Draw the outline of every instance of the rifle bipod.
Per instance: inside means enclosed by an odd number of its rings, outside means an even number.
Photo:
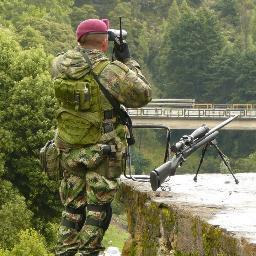
[[[193,179],[195,183],[196,181],[197,183],[197,177],[199,173],[201,166],[203,162],[204,158],[206,152],[209,147],[209,146],[213,146],[216,150],[218,154],[221,158],[223,162],[228,169],[230,173],[233,177],[235,181],[236,184],[240,183],[239,182],[237,178],[235,176],[228,161],[227,162],[227,157],[220,149],[217,144],[217,142],[215,138],[214,140],[208,143],[203,147],[201,157],[198,168],[196,174]]]

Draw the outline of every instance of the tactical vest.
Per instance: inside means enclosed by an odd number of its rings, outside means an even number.
[[[84,77],[78,80],[58,78],[54,81],[55,95],[59,103],[60,108],[57,114],[58,131],[58,135],[61,139],[70,144],[83,145],[94,144],[98,142],[102,135],[103,134],[112,130],[108,128],[108,124],[113,127],[113,123],[115,122],[115,118],[113,114],[113,109],[111,105],[102,94],[98,84],[93,77],[92,72],[88,72]],[[96,75],[100,74],[101,72],[110,62],[108,60],[99,62],[93,70]]]

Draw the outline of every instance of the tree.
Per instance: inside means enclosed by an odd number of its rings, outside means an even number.
[[[235,169],[239,172],[255,172],[256,166],[256,152],[252,153],[248,156],[245,158],[240,158],[235,161],[234,164]]]
[[[20,48],[16,41],[14,40],[14,36],[11,32],[6,29],[0,29],[0,49],[1,53],[0,60],[0,121],[1,125],[0,132],[0,177],[3,175],[5,167],[5,162],[8,154],[12,152],[13,147],[12,138],[12,133],[5,127],[6,115],[5,111],[7,106],[11,88],[14,86],[14,82],[10,76],[10,68],[15,58],[15,55],[19,52]]]
[[[251,43],[253,43],[251,48],[255,48],[256,42],[256,7],[255,5],[252,11],[251,24],[251,37],[253,42]]]
[[[255,68],[256,62],[256,49],[253,49],[249,50],[245,51],[247,52],[242,52],[237,64],[237,73],[236,86],[235,91],[233,95],[233,102],[255,102],[256,92],[255,86],[256,76],[256,72]]]
[[[7,110],[8,121],[5,126],[12,132],[13,136],[14,151],[10,154],[6,164],[8,171],[7,176],[19,189],[26,198],[30,201],[31,207],[38,216],[48,218],[52,215],[56,214],[56,203],[54,202],[56,197],[56,186],[53,186],[41,172],[38,162],[38,151],[44,144],[48,140],[53,137],[55,100],[52,96],[52,81],[49,75],[45,72],[38,75],[34,78],[32,76],[23,78],[21,81],[17,82],[15,86],[12,90],[12,95],[9,100],[9,106]]]
[[[10,30],[1,28],[0,31],[0,49],[1,53],[0,58],[0,65],[1,71],[5,72],[5,73],[9,74],[9,69],[11,64],[15,57],[17,52],[21,49],[19,45],[15,39],[15,34],[10,31]]]
[[[207,92],[205,86],[207,79],[209,66],[214,56],[218,54],[224,45],[224,41],[216,15],[207,9],[202,8],[194,13],[190,11],[183,14],[179,23],[173,30],[169,38],[169,48],[164,63],[164,73],[169,74],[165,79],[163,88],[169,97],[194,98],[201,100],[205,100],[203,95]]]
[[[0,228],[1,237],[0,238],[0,247],[4,249],[11,249],[15,244],[18,237],[18,234],[21,230],[32,227],[31,219],[32,220],[33,213],[27,208],[24,197],[20,196],[17,192],[13,192],[14,188],[7,182],[1,181],[0,188],[2,192],[9,191],[12,196],[8,195],[5,199],[1,198],[6,202],[1,205],[0,212],[1,223]]]
[[[223,21],[223,25],[228,29],[229,29],[228,25],[230,25],[234,27],[238,27],[239,25],[239,16],[237,10],[237,0],[217,0],[213,6],[213,9],[217,12],[219,16]]]
[[[82,4],[84,5],[78,7],[74,6],[70,15],[71,23],[73,29],[77,29],[76,28],[80,22],[86,19],[93,18],[98,18],[98,16],[96,10],[93,6],[86,4]]]
[[[32,49],[20,51],[17,54],[10,67],[10,71],[12,79],[18,82],[22,80],[27,77],[32,77],[30,78],[34,79],[39,75],[43,73],[48,69],[49,65],[50,59],[47,55],[42,48],[32,48]],[[46,87],[50,87],[51,83],[52,82],[48,81],[46,82],[50,82],[49,86]],[[26,96],[29,96],[29,91],[27,91],[28,95]],[[42,77],[42,81],[44,80]],[[40,81],[38,78],[38,82]],[[48,80],[50,80],[49,77]]]
[[[143,65],[143,57],[144,57],[140,50],[143,48],[143,43],[147,44],[147,36],[144,23],[132,18],[131,14],[132,8],[131,3],[127,2],[118,2],[114,9],[110,12],[108,16],[113,18],[112,19],[111,27],[114,28],[118,29],[119,27],[119,17],[122,16],[123,18],[123,28],[128,31],[128,36],[127,40],[129,44],[129,48],[132,56],[133,57],[137,60],[139,60]],[[143,51],[145,52],[144,48]]]
[[[239,70],[238,62],[240,57],[240,52],[238,48],[231,46],[233,45],[228,45],[217,55],[213,58],[211,63],[209,67],[209,73],[208,80],[206,86],[206,91],[205,98],[209,101],[217,103],[229,103],[234,102],[234,97],[237,93],[236,88],[236,80],[240,71]]]
[[[47,0],[40,1],[38,0],[16,0],[10,1],[6,0],[2,0],[0,4],[0,16],[6,21],[11,21],[16,28],[18,23],[25,18],[29,16],[30,17],[44,18],[45,17],[53,19],[61,23],[70,23],[69,16],[71,11],[71,7],[74,1],[72,0],[60,0],[62,1],[54,0],[51,1]]]
[[[46,38],[41,34],[42,33],[31,26],[29,25],[27,26],[25,26],[20,32],[18,38],[19,42],[23,49],[36,48],[40,46],[42,46],[43,48],[44,43],[46,40]]]
[[[136,19],[143,21],[141,22],[146,21],[149,26],[154,28],[159,26],[161,23],[164,16],[164,18],[167,16],[168,10],[170,6],[172,1],[165,0],[151,1],[144,1],[132,0],[130,1],[132,8],[132,16]]]
[[[160,79],[158,80],[162,80],[166,78],[165,67],[164,63],[166,62],[166,57],[168,53],[170,45],[170,39],[172,32],[172,31],[179,23],[181,15],[180,12],[178,5],[176,0],[173,0],[171,7],[169,9],[167,18],[163,23],[161,27],[161,31],[163,31],[162,36],[160,36],[159,41],[162,43],[158,44],[158,49],[159,53],[156,57],[152,71],[156,70],[155,74],[160,74]],[[154,68],[157,67],[156,69]]]
[[[242,50],[246,50],[250,48],[252,44],[252,37],[251,33],[252,25],[252,10],[254,6],[252,0],[237,0],[237,8],[239,12],[240,16],[241,37],[241,40]]]
[[[12,136],[10,132],[11,131],[6,130],[2,128],[0,128],[0,180],[1,178],[5,172],[5,164],[7,156],[12,152],[13,148]],[[2,123],[1,119],[0,117],[0,122]]]
[[[22,256],[26,255],[33,256],[53,256],[53,254],[47,251],[45,241],[43,236],[41,235],[36,231],[32,229],[27,229],[25,230],[20,232],[19,235],[19,241],[9,253],[13,256]],[[8,251],[7,254],[8,256]]]
[[[143,156],[143,155],[138,149],[134,148],[132,154],[132,165],[134,168],[136,176],[137,175],[144,174],[142,173],[147,173],[150,165],[150,161]]]
[[[205,1],[203,0],[189,0],[189,3],[194,6],[197,7],[195,6],[199,6]]]
[[[45,38],[37,47],[43,46],[46,53],[56,55],[75,46],[76,45],[75,36],[74,32],[70,24],[60,23],[50,18],[41,18],[27,16],[17,24],[18,28],[22,28],[30,26],[35,30],[39,32],[37,36]],[[24,30],[17,29],[19,33],[24,32]],[[35,37],[31,37],[33,44]]]
[[[180,17],[181,16],[179,8],[176,0],[174,0],[168,12],[167,23],[164,29],[165,34],[167,34],[168,35],[173,28],[179,23]]]
[[[180,6],[180,10],[182,14],[186,14],[187,12],[187,14],[191,12],[191,9],[187,2],[187,0],[182,0],[182,2]]]
[[[107,0],[109,1],[103,0],[96,0],[98,1],[90,0],[75,0],[75,2],[74,6],[79,8],[80,7],[85,4],[89,5],[94,7],[97,12],[97,15],[102,18],[110,18],[110,20],[113,20],[113,17],[117,17],[115,16],[112,17],[107,14],[114,9],[120,2],[121,1],[115,0]]]
[[[52,18],[60,23],[70,23],[69,15],[71,12],[71,8],[74,4],[74,0],[29,0],[25,0],[26,5],[31,8],[36,7],[36,8],[46,12],[48,16]]]
[[[255,101],[256,94],[255,85],[256,76],[255,67],[256,63],[255,61],[256,53],[256,49],[253,49],[241,52],[238,47],[231,46],[227,46],[218,56],[215,56],[210,67],[210,71],[209,80],[207,86],[207,96],[208,100],[220,103],[234,103],[241,102],[247,103]]]
[[[10,23],[14,23],[25,13],[26,13],[28,6],[27,7],[24,0],[16,0],[10,1],[6,0],[2,0],[0,3],[0,14],[2,25],[10,25]]]
[[[11,1],[3,0],[0,4],[0,16],[2,19],[3,25],[12,26],[13,31],[15,31],[18,38],[25,48],[29,48],[29,46],[35,47],[35,44],[43,45],[47,53],[57,54],[75,45],[75,40],[74,33],[70,24],[69,15],[71,11],[72,0],[56,1],[58,0],[48,1],[17,0]]]
[[[0,107],[1,135],[0,157],[2,177],[11,181],[21,192],[26,198],[30,204],[30,208],[36,213],[36,219],[40,216],[48,219],[57,214],[58,210],[58,206],[55,202],[57,192],[56,186],[47,180],[46,176],[41,173],[38,161],[38,151],[44,144],[48,140],[53,137],[55,106],[56,101],[53,96],[53,84],[48,70],[49,66],[49,58],[45,53],[42,48],[26,50],[22,50],[14,39],[13,35],[10,31],[0,30],[0,36],[2,39],[0,42],[0,48],[5,59],[0,58],[1,68],[0,72],[1,90],[0,96],[1,100]]]

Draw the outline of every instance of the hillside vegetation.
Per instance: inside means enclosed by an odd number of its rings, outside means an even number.
[[[255,103],[256,87],[256,0],[217,0],[213,1],[193,0],[132,0],[128,1],[112,0],[12,0],[0,0],[0,178],[0,256],[17,255],[43,256],[50,255],[55,243],[61,209],[58,193],[58,184],[49,180],[41,171],[38,159],[39,150],[53,135],[55,127],[55,115],[56,105],[50,73],[50,63],[54,56],[76,45],[74,33],[77,24],[83,19],[96,17],[110,19],[111,27],[118,28],[118,16],[125,17],[123,26],[128,32],[128,42],[132,56],[139,61],[144,71],[153,86],[154,97],[169,98],[194,98],[199,102],[226,103]],[[235,167],[240,170],[256,170],[256,137],[254,133],[242,132],[226,132],[221,136],[221,146],[228,149]],[[142,145],[136,147],[137,153],[134,165],[136,170],[141,169],[146,172],[158,164],[156,152],[162,154],[161,145],[155,142],[159,140],[159,135],[145,132],[148,149]],[[210,160],[203,170],[208,171],[214,166],[213,170],[221,171],[220,163],[215,160],[214,155],[210,155]],[[198,159],[197,154],[183,171],[191,171]],[[176,132],[173,138],[174,140],[183,134]]]

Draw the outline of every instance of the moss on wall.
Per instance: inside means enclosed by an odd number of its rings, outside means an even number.
[[[249,247],[233,236],[224,230],[216,226],[211,225],[198,214],[190,212],[188,206],[185,210],[177,204],[173,203],[166,203],[158,197],[152,192],[150,192],[145,189],[137,188],[133,183],[125,182],[121,184],[119,195],[119,200],[124,203],[126,209],[128,221],[128,227],[131,237],[126,243],[122,255],[125,256],[232,256],[244,256],[251,255],[256,256],[256,248]],[[255,252],[251,253],[252,249]]]

